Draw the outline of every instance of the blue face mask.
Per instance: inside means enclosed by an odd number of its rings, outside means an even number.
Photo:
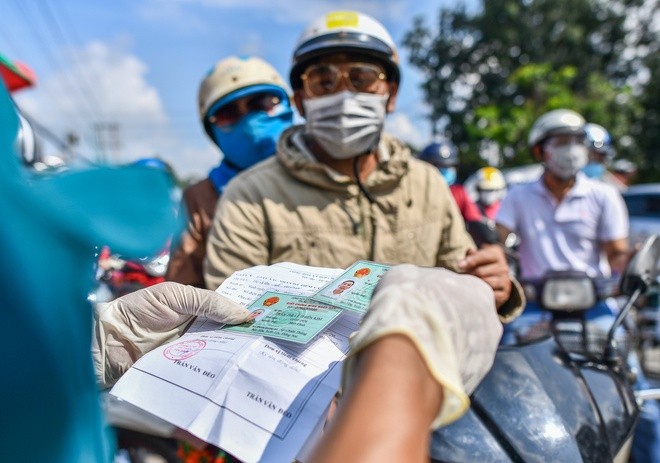
[[[246,169],[274,154],[276,150],[276,144],[280,134],[292,124],[294,114],[288,104],[279,114],[272,116],[263,111],[253,112],[245,115],[234,125],[228,128],[221,129],[213,124],[211,128],[216,142],[224,154],[224,159],[241,170]]]
[[[455,167],[442,168],[442,167],[438,169],[442,175],[447,183],[447,184],[451,186],[452,185],[456,182],[457,178],[457,172]]]
[[[595,179],[601,179],[605,173],[605,167],[602,163],[590,162],[581,170],[587,177]]]

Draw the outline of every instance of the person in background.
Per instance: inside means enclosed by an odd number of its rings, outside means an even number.
[[[622,273],[630,255],[628,240],[628,216],[626,207],[620,193],[613,187],[604,182],[588,178],[582,171],[590,157],[585,142],[586,122],[580,114],[568,109],[557,109],[539,116],[529,132],[528,145],[535,160],[544,164],[544,174],[537,181],[512,188],[505,197],[496,218],[501,242],[505,242],[511,231],[521,239],[518,253],[520,260],[520,281],[540,281],[549,271],[570,270],[583,271],[593,278],[606,278]],[[645,401],[632,445],[633,461],[660,461],[660,410],[655,401]],[[529,300],[523,314],[504,328],[503,344],[515,343],[533,333],[533,327],[549,317],[534,300]],[[607,300],[601,300],[584,313],[588,326],[606,333],[614,322],[616,307],[611,307]],[[637,381],[638,388],[646,384],[640,369]],[[636,364],[636,359],[632,353],[628,358],[629,363]]]
[[[635,163],[627,159],[618,159],[612,163],[612,175],[619,181],[622,186],[622,190],[624,190],[634,182],[638,172],[638,168]]]
[[[477,179],[476,188],[478,196],[476,203],[484,217],[494,221],[501,204],[502,200],[506,194],[507,185],[504,177],[499,169],[492,167],[485,167],[477,170]]]
[[[463,217],[466,222],[475,221],[481,221],[482,215],[477,206],[472,200],[463,186],[457,183],[457,168],[459,164],[459,155],[458,148],[451,142],[447,140],[443,140],[434,142],[425,147],[419,155],[419,159],[429,163],[437,168],[440,173],[447,183]]]
[[[616,154],[610,134],[603,126],[593,123],[587,123],[585,126],[585,143],[589,152],[588,162],[582,170],[586,176],[593,179],[600,180],[613,186],[620,191],[625,190],[625,185],[615,176],[608,170]]]
[[[557,109],[544,114],[537,119],[530,130],[528,144],[535,160],[544,164],[544,173],[537,181],[512,188],[505,197],[496,218],[502,243],[511,232],[519,236],[520,280],[541,280],[549,270],[579,270],[587,272],[592,278],[607,277],[622,273],[629,256],[627,211],[621,195],[612,187],[602,182],[590,179],[581,171],[588,161],[588,152],[585,143],[585,120],[579,113],[568,109]],[[510,330],[522,329],[526,317],[540,314],[538,304],[529,300],[525,313],[505,329],[505,338]],[[603,316],[611,316],[612,312],[604,303],[587,312],[587,319]]]
[[[181,237],[177,247],[173,250],[165,277],[169,281],[174,281],[199,287],[204,287],[202,264],[205,255],[206,241],[218,198],[223,192],[229,181],[242,171],[274,154],[277,140],[282,132],[292,124],[293,116],[287,84],[271,65],[257,57],[239,57],[231,56],[218,62],[201,82],[198,94],[198,108],[201,121],[207,135],[222,152],[223,156],[221,163],[210,171],[208,177],[186,188],[183,193],[183,201],[189,217],[187,229]]]

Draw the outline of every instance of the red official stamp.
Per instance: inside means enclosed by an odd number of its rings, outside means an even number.
[[[166,348],[163,354],[167,358],[171,360],[185,360],[195,355],[206,347],[206,342],[203,340],[187,340],[172,345]]]

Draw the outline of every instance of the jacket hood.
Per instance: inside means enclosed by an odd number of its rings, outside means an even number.
[[[304,146],[303,135],[305,128],[303,124],[288,129],[283,133],[278,142],[277,159],[293,177],[300,181],[326,190],[337,191],[355,190],[357,195],[357,186],[351,177],[342,174],[315,159],[311,153]],[[408,170],[411,157],[409,149],[399,141],[383,131],[378,148],[379,160],[377,169],[368,176],[364,184],[367,189],[374,192],[391,188],[397,185]]]

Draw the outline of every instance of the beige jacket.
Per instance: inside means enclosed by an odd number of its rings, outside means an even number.
[[[380,162],[377,169],[365,180],[365,187],[376,200],[372,205],[351,178],[340,174],[314,159],[301,142],[302,126],[288,129],[280,139],[276,156],[261,163],[236,177],[227,187],[218,205],[208,241],[204,273],[207,288],[216,289],[231,273],[251,266],[286,261],[315,266],[345,268],[361,258],[389,264],[410,263],[422,266],[438,266],[456,270],[457,262],[475,245],[465,229],[465,224],[446,184],[432,166],[412,158],[408,149],[390,136],[383,134],[379,149]]]
[[[202,267],[206,249],[206,242],[218,198],[218,194],[211,180],[207,178],[186,188],[183,194],[183,202],[187,210],[188,218],[187,228],[182,235],[176,248],[172,250],[166,276],[166,280],[203,288],[205,287]]]

